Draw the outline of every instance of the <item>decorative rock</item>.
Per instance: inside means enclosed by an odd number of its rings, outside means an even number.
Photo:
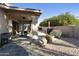
[[[45,37],[41,37],[39,40],[39,42],[41,46],[45,46],[47,43],[47,41]]]

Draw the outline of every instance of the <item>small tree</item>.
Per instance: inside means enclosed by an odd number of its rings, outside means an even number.
[[[58,15],[59,16],[56,16],[46,19],[42,22],[41,21],[40,26],[47,26],[48,25],[48,21],[52,22],[51,23],[50,26],[62,26],[75,25],[79,25],[79,20],[75,18],[76,17],[68,12],[66,12],[66,13]]]

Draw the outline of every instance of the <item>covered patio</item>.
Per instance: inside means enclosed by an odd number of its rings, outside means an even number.
[[[20,35],[24,35],[25,33],[23,32],[28,30],[27,29],[30,31],[28,32],[32,32],[37,30],[38,29],[36,25],[38,21],[39,16],[41,15],[41,11],[37,9],[23,8],[21,8],[13,6],[8,6],[4,3],[1,3],[0,6],[0,23],[1,27],[0,28],[0,33],[1,31],[0,35],[2,38],[1,34],[7,33],[11,33],[13,36],[19,34]],[[0,40],[2,39],[1,37]],[[29,27],[29,29],[27,28]]]
[[[41,13],[41,11],[40,10],[25,8],[27,9],[17,8],[14,7],[14,10],[13,7],[9,8],[11,9],[5,9],[6,15],[7,15],[7,19],[9,22],[9,27],[12,23],[12,28],[13,32],[12,30],[13,34],[15,34],[15,29],[18,33],[20,30],[22,35],[24,31],[24,30],[29,23],[31,26],[30,25],[31,29],[31,30],[35,30],[37,29],[33,29],[35,25],[36,25],[38,20],[37,20],[39,17]]]

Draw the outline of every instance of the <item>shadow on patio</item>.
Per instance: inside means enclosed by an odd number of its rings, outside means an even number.
[[[10,43],[5,45],[1,48],[0,49],[0,56],[28,56],[29,55],[27,51],[22,47],[18,45],[15,43]]]
[[[35,47],[34,49],[38,50],[42,52],[40,55],[43,56],[49,56],[47,55],[52,56],[74,56],[60,51],[53,50],[45,48],[39,48]],[[40,52],[35,52],[37,54]],[[44,54],[43,55],[43,53],[44,53]]]
[[[61,40],[62,40],[69,43],[70,44],[74,45],[75,47],[79,47],[79,40],[74,38],[61,38]]]

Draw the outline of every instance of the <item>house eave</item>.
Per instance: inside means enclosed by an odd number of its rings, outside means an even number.
[[[21,11],[30,12],[34,12],[38,14],[42,14],[41,10],[28,8],[21,8],[13,6],[0,5],[0,9],[1,8],[8,10],[12,10]]]

